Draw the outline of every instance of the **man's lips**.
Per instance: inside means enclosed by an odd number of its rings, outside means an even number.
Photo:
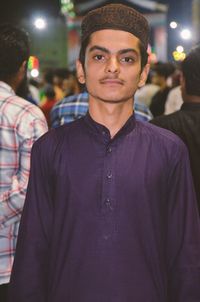
[[[104,79],[100,80],[101,85],[102,84],[115,85],[123,85],[123,81],[118,79]]]

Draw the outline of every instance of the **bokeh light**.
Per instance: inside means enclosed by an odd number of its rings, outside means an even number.
[[[177,22],[173,21],[171,23],[170,21],[170,26],[172,29],[176,29],[178,25]]]
[[[36,20],[35,18],[34,24],[37,29],[42,30],[46,28],[47,24],[45,19],[43,18],[37,18]]]
[[[191,37],[191,31],[190,30],[185,28],[185,29],[182,30],[180,34],[182,39],[187,40],[189,40]]]

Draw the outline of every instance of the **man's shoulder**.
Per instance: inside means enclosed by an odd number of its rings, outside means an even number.
[[[147,121],[147,122],[152,119],[152,115],[148,107],[144,104],[136,100],[134,103],[134,109],[136,120],[141,121]]]
[[[158,126],[165,125],[166,125],[172,122],[177,120],[177,118],[181,115],[181,111],[180,110],[173,113],[165,115],[163,115],[156,117],[149,122],[151,123]]]
[[[184,112],[181,110],[179,110],[175,112],[167,115],[159,116],[151,120],[150,123],[151,123],[159,127],[161,127],[169,130],[175,133],[181,129],[182,127],[183,122],[185,118],[184,116]]]
[[[39,107],[20,97],[16,95],[12,95],[3,100],[1,100],[1,113],[6,116],[12,117],[19,121],[22,117],[26,116],[26,121],[24,122],[28,122],[28,120],[39,119],[43,120],[45,119],[43,114],[40,108]]]
[[[161,148],[168,149],[170,150],[175,148],[176,149],[185,149],[185,146],[182,140],[175,134],[169,130],[160,127],[154,124],[150,123],[142,123],[138,122],[140,130],[140,131],[146,138],[149,142],[161,147]]]
[[[85,93],[78,94],[71,96],[65,98],[56,104],[54,106],[51,111],[51,117],[52,127],[57,127],[57,126],[65,124],[80,118],[80,117],[85,116],[88,110],[88,95],[85,91]]]
[[[2,107],[5,107],[7,111],[9,109],[15,112],[24,111],[30,111],[32,110],[38,112],[36,111],[40,111],[40,109],[38,107],[27,100],[23,98],[16,95],[11,95],[5,98],[6,99],[1,99]]]
[[[58,108],[71,105],[82,104],[88,104],[88,93],[84,92],[84,93],[77,94],[66,97],[59,101],[54,107],[55,108],[53,109]]]
[[[68,137],[68,135],[73,136],[77,133],[79,133],[82,128],[82,118],[79,119],[71,122],[60,126],[55,128],[53,128],[48,131],[38,139],[35,143],[37,145],[45,146],[45,144],[48,150],[48,146],[52,145],[56,146],[58,144],[63,144],[66,140]]]

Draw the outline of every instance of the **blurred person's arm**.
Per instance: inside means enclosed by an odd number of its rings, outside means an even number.
[[[53,216],[55,209],[52,199],[54,188],[54,179],[52,171],[53,169],[51,164],[53,159],[51,148],[52,144],[50,144],[48,140],[45,144],[46,138],[44,135],[33,147],[31,157],[31,165],[30,176],[25,203],[20,225],[16,252],[10,283],[9,298],[9,302],[43,302],[47,301],[48,290],[49,264],[49,257],[52,234]]]
[[[37,116],[32,116],[29,111],[24,111],[23,116],[19,117],[21,121],[16,129],[17,136],[16,136],[19,141],[16,145],[16,149],[19,145],[19,149],[16,153],[16,173],[12,177],[11,183],[9,188],[0,195],[0,228],[6,227],[20,220],[25,198],[29,175],[30,165],[30,155],[32,146],[35,141],[43,134],[47,131],[47,126],[46,121],[43,115],[37,107],[35,107],[35,112]]]

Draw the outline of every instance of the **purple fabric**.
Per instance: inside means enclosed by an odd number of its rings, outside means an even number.
[[[110,139],[109,131],[105,127],[94,122],[88,114],[84,117],[74,122],[52,130],[45,135],[34,144],[32,155],[31,173],[25,205],[20,228],[16,256],[11,280],[10,295],[10,302],[153,302],[200,302],[200,230],[198,214],[186,148],[178,137],[166,130],[147,123],[137,122],[133,115],[114,138]]]

